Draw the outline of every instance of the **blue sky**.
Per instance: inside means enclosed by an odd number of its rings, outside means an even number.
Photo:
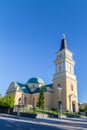
[[[68,47],[74,54],[74,59],[76,62],[75,69],[75,73],[77,77],[78,83],[78,91],[79,101],[80,103],[85,102],[87,102],[87,81],[86,77],[87,71],[87,60],[86,56],[87,48],[87,0],[6,0],[1,0],[0,3],[0,89],[0,93],[4,94],[6,91],[9,85],[12,81],[17,81],[22,83],[26,83],[30,77],[41,77],[45,82],[46,83],[52,83],[53,75],[55,71],[54,61],[56,57],[55,53],[59,50],[60,46],[61,38],[63,33],[65,34],[67,39]]]

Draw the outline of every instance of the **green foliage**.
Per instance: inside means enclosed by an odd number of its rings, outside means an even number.
[[[72,112],[68,113],[70,112],[68,112],[62,113],[68,117],[75,118],[80,118],[81,116],[76,113],[70,113]]]
[[[8,97],[7,100],[9,108],[14,108],[14,95],[12,95]]]
[[[7,107],[8,107],[7,99],[5,95],[4,97],[1,97],[0,100],[0,106],[4,108]]]
[[[87,104],[84,109],[84,112],[87,112]]]
[[[0,94],[0,99],[2,96],[0,92]]]
[[[84,109],[80,104],[79,109],[80,112],[84,111]]]
[[[14,96],[12,95],[8,97],[4,96],[5,97],[0,97],[0,107],[7,108],[13,108],[14,106]]]
[[[44,98],[45,86],[42,86],[39,96],[38,100],[37,105],[39,108],[44,109]]]

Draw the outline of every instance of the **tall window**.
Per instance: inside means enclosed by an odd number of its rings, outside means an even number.
[[[65,61],[63,61],[63,71],[65,71]]]
[[[57,60],[59,58],[58,54],[57,56]]]
[[[27,99],[26,96],[25,98],[24,96],[24,105],[26,105],[27,101],[26,103]]]
[[[56,67],[56,72],[59,73],[59,64],[57,64]]]
[[[73,92],[73,85],[71,85],[71,89]]]
[[[21,103],[21,98],[19,98],[18,101],[18,105],[22,104]]]
[[[62,72],[62,63],[60,63],[59,66],[59,72]]]

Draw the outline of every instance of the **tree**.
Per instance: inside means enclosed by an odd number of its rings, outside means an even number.
[[[87,112],[87,104],[84,109],[85,112]]]
[[[2,97],[0,99],[0,106],[4,108],[8,107],[8,104],[6,96]]]
[[[14,107],[14,95],[10,95],[12,96],[7,97],[8,109],[8,113],[10,113],[10,109],[13,109]]]
[[[45,86],[42,86],[38,99],[37,106],[40,108],[44,109],[44,98]]]
[[[7,101],[9,109],[10,108],[14,108],[14,95],[10,95],[12,96],[7,97]]]
[[[79,111],[82,112],[84,111],[84,109],[80,104],[79,109]]]
[[[9,96],[7,97],[8,96],[0,97],[0,108],[4,110],[8,110],[8,113],[11,111],[9,110],[14,108],[14,96],[12,95]]]
[[[2,95],[0,92],[0,97],[1,99]]]

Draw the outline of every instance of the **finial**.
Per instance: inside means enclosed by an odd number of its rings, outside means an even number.
[[[65,34],[63,34],[62,37],[62,39],[65,39]]]

